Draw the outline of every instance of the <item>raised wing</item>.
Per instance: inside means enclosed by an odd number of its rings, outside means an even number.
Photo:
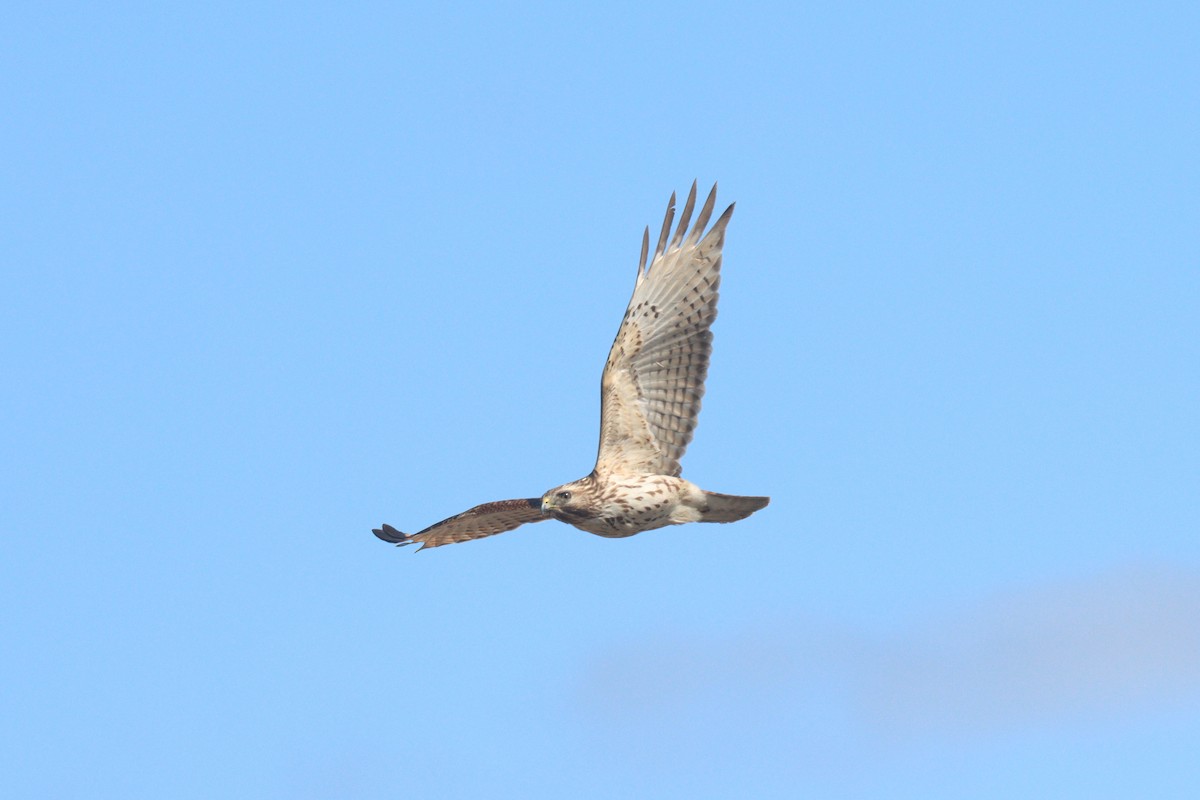
[[[486,537],[514,529],[523,524],[542,521],[550,518],[542,513],[540,499],[513,499],[482,504],[427,528],[415,534],[405,534],[385,523],[381,529],[373,529],[373,533],[382,540],[400,546],[416,543],[422,544],[419,550]]]
[[[647,269],[649,230],[645,231],[635,288],[603,373],[601,429],[596,471],[679,476],[679,462],[694,434],[709,363],[712,337],[710,327],[716,316],[724,233],[735,206],[730,205],[705,235],[704,231],[714,207],[717,188],[715,184],[689,233],[688,226],[697,197],[694,182],[678,225],[668,244],[675,210],[675,194],[671,196],[654,256]]]

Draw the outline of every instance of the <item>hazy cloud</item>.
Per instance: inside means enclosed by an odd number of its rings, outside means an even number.
[[[925,619],[884,637],[796,621],[709,641],[687,636],[629,644],[600,655],[593,664],[583,687],[584,703],[598,719],[653,724],[655,719],[696,720],[705,716],[760,725],[773,719],[793,731],[841,719],[858,734],[903,739],[923,735],[979,732],[1019,725],[1073,721],[1200,699],[1200,574],[1156,568],[1129,568],[1079,581],[1013,591],[964,609]]]

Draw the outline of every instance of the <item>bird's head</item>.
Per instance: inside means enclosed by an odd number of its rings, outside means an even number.
[[[544,513],[567,517],[584,513],[588,494],[587,487],[583,486],[581,481],[575,481],[554,488],[546,492],[541,498],[541,508]]]

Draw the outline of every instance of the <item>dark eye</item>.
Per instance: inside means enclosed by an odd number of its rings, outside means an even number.
[[[563,501],[570,501],[571,497],[571,492],[567,491],[560,491],[558,494],[558,498]]]

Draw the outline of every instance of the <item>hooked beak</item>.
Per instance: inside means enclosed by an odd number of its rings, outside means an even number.
[[[541,501],[541,509],[543,513],[548,512],[554,508],[554,506],[549,497],[543,497]]]

